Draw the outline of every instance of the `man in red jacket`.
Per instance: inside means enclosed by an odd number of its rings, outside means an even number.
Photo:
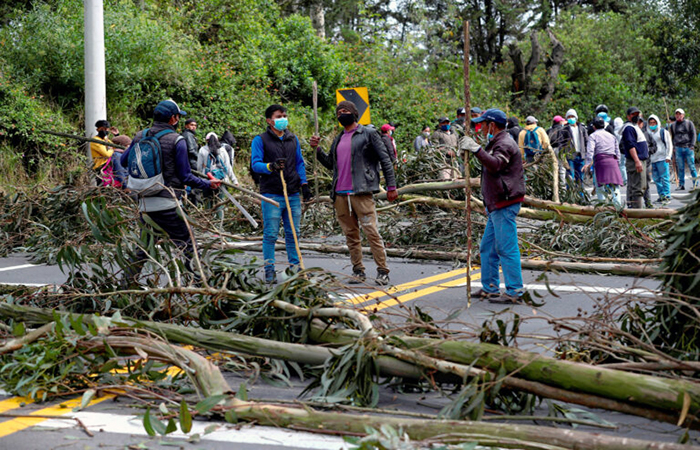
[[[463,146],[474,154],[483,166],[481,189],[488,216],[488,220],[480,246],[482,288],[472,294],[493,303],[518,303],[523,293],[523,286],[520,256],[515,218],[518,214],[525,194],[524,172],[522,158],[518,146],[505,129],[507,121],[506,115],[498,109],[488,109],[482,116],[472,119],[472,123],[483,123],[482,132],[488,138],[488,143],[484,149],[471,138],[467,138]],[[499,288],[499,264],[503,272],[506,290],[502,295]]]

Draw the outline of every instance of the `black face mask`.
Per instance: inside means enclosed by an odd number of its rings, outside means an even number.
[[[342,114],[338,116],[338,120],[341,125],[346,126],[352,125],[355,121],[355,118],[353,114]]]
[[[104,130],[101,130],[97,132],[97,135],[101,138],[103,138],[107,136],[108,132]]]

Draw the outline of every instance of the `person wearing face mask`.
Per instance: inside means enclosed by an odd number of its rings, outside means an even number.
[[[378,230],[376,209],[373,194],[379,192],[379,166],[383,172],[387,187],[387,198],[391,203],[398,198],[394,169],[388,152],[378,133],[358,123],[359,113],[355,104],[349,101],[341,101],[336,107],[336,117],[345,130],[334,140],[327,154],[319,145],[320,136],[313,136],[310,140],[310,146],[316,150],[316,157],[322,165],[333,172],[332,187],[330,194],[338,221],[345,236],[350,253],[353,275],[349,282],[354,284],[366,281],[365,267],[362,261],[362,244],[360,230],[362,229],[368,241],[377,269],[376,283],[380,285],[388,285],[390,280],[384,243]]]
[[[584,165],[584,160],[583,155],[585,154],[588,142],[588,134],[585,127],[579,122],[577,112],[573,109],[569,109],[566,114],[566,124],[563,130],[565,141],[564,149],[569,167],[569,173],[572,179],[579,183],[583,183],[583,174],[582,169]]]
[[[90,145],[91,155],[93,162],[92,170],[95,172],[96,182],[99,187],[105,183],[101,172],[110,160],[114,152],[113,148],[96,142],[91,142]],[[98,120],[95,124],[97,134],[94,139],[110,143],[113,143],[108,137],[111,128],[113,128],[107,120]],[[114,135],[119,135],[118,130]]]
[[[614,203],[621,207],[622,205],[619,186],[623,185],[618,163],[620,153],[617,140],[614,135],[605,130],[606,125],[603,117],[598,116],[593,122],[594,132],[589,136],[585,160],[586,164],[583,169],[584,173],[593,166],[596,174],[596,193],[599,201],[605,201],[607,196],[611,196]]]
[[[463,107],[459,107],[456,112],[456,119],[451,122],[452,127],[451,128],[456,134],[460,135],[464,135],[466,127],[465,126],[467,113],[466,115],[466,109]]]
[[[251,159],[253,171],[260,174],[260,194],[278,202],[281,206],[277,207],[266,202],[262,202],[263,228],[263,252],[265,281],[269,284],[276,282],[275,261],[275,245],[279,234],[280,220],[283,224],[288,263],[295,269],[299,264],[299,257],[297,253],[292,230],[293,225],[298,237],[301,217],[301,194],[306,203],[313,198],[307,182],[305,162],[302,155],[299,139],[288,128],[287,109],[283,106],[275,104],[268,107],[265,112],[267,130],[253,139]],[[284,195],[284,188],[280,174],[282,173],[285,181],[293,222],[290,223]]]
[[[433,133],[430,139],[434,146],[436,146],[439,150],[445,154],[446,165],[450,167],[443,168],[440,172],[440,178],[444,180],[448,180],[457,176],[457,170],[454,169],[454,162],[458,145],[458,141],[457,134],[451,130],[451,124],[449,118],[445,116],[438,118],[438,127]]]
[[[396,143],[393,137],[393,133],[395,129],[395,127],[388,123],[381,126],[381,137],[389,153],[392,163],[396,166],[397,158],[397,150]]]
[[[626,157],[627,185],[627,199],[628,207],[640,209],[644,207],[644,201],[643,196],[647,187],[646,162],[649,157],[649,150],[647,141],[643,132],[637,124],[641,118],[641,111],[635,107],[630,107],[627,111],[627,121],[623,126],[621,132],[622,139],[620,145],[622,152]]]
[[[506,115],[498,109],[488,109],[481,117],[471,120],[476,123],[483,123],[482,132],[486,137],[491,136],[486,146],[482,148],[477,142],[466,136],[462,146],[473,153],[483,166],[481,190],[488,219],[480,245],[481,273],[482,288],[472,293],[473,297],[484,299],[494,303],[519,303],[523,294],[523,282],[516,221],[526,191],[522,156],[517,144],[506,131]],[[502,269],[506,290],[502,295],[499,288],[499,264]]]
[[[692,179],[692,186],[694,190],[697,185],[697,173],[694,156],[696,137],[697,135],[695,126],[692,121],[685,117],[685,111],[679,107],[675,112],[675,121],[670,125],[669,130],[673,140],[673,144],[676,150],[676,160],[679,186],[678,190],[685,190],[685,165],[687,163]]]
[[[180,117],[186,115],[173,100],[166,100],[159,103],[154,110],[152,126],[137,133],[130,146],[121,157],[121,165],[129,168],[129,157],[134,148],[144,136],[156,137],[161,147],[163,184],[165,188],[154,194],[139,196],[139,211],[157,224],[184,253],[186,269],[193,271],[190,262],[194,251],[194,246],[187,223],[178,213],[179,201],[184,194],[186,186],[206,190],[217,189],[221,186],[219,181],[202,180],[192,174],[188,158],[188,149],[184,138],[176,132]],[[134,282],[147,256],[144,250],[138,250],[134,262],[126,272],[124,282]],[[129,187],[133,189],[134,178],[129,178]]]
[[[413,149],[417,152],[425,151],[432,145],[429,139],[431,134],[430,127],[426,125],[421,129],[421,134],[416,137],[413,144]]]
[[[670,173],[669,169],[673,156],[673,149],[672,138],[669,131],[661,127],[659,118],[655,115],[650,115],[648,121],[648,128],[649,134],[655,143],[657,149],[655,153],[650,157],[652,177],[656,185],[658,196],[657,202],[663,205],[667,204],[671,201],[670,192]]]

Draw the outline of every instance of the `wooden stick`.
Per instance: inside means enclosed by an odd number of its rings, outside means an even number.
[[[87,138],[83,136],[76,135],[65,133],[55,132],[47,130],[41,130],[42,133],[48,134],[61,137],[78,140],[85,142],[89,142],[101,144],[106,146],[111,147],[122,149],[126,149],[127,147],[118,144],[110,143],[112,142],[91,138]]]
[[[252,191],[222,180],[218,180],[224,185],[237,190],[248,195],[253,197],[259,200],[264,201],[277,207],[280,207],[279,203],[260,194],[256,192]],[[195,170],[191,170],[192,173],[197,176],[207,180],[209,179],[206,175],[200,172]]]
[[[464,21],[464,83],[465,110],[468,115],[467,120],[464,125],[465,129],[465,137],[470,129],[470,112],[471,108],[470,83],[470,63],[469,59],[470,49],[470,44],[469,21]],[[471,182],[465,182],[467,234],[467,244],[466,293],[468,306],[471,306],[471,276],[470,272],[471,268],[472,233],[471,210]],[[471,175],[470,169],[471,151],[466,151],[465,164],[465,179],[468,179]]]
[[[284,174],[282,170],[280,170],[280,176],[283,188],[283,192],[284,196],[289,219],[296,250],[299,258],[300,267],[303,271],[305,268],[302,255],[301,253],[297,235],[292,213],[288,197],[287,186],[284,178]]]
[[[318,100],[317,96],[318,92],[317,82],[314,80],[313,85],[313,98],[314,128],[314,135],[319,136],[318,106]],[[315,196],[317,199],[319,195],[318,179],[317,170],[317,159],[314,154],[313,159],[314,190]]]

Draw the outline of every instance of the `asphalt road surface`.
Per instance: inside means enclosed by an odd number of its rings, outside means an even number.
[[[0,449],[59,449],[129,448],[168,449],[174,446],[187,449],[258,449],[267,448],[330,449],[347,448],[342,439],[338,437],[248,425],[237,426],[215,421],[196,421],[190,436],[196,433],[201,437],[190,443],[182,433],[150,439],[146,434],[138,414],[127,399],[101,398],[80,412],[72,412],[72,408],[80,404],[80,398],[40,404],[7,395],[0,397],[0,413],[7,415],[32,415],[36,417],[0,417]],[[563,274],[548,274],[547,282],[557,298],[549,293],[540,272],[524,271],[526,288],[543,296],[546,304],[535,308],[525,305],[508,307],[481,302],[467,303],[465,290],[466,270],[443,263],[410,261],[390,258],[392,288],[385,289],[392,295],[387,295],[368,279],[368,283],[339,292],[339,300],[361,306],[391,321],[401,323],[410,307],[418,306],[439,321],[452,314],[451,328],[473,331],[494,314],[503,311],[507,315],[518,314],[525,319],[519,332],[525,336],[552,336],[554,332],[548,322],[537,318],[574,316],[580,311],[593,311],[599,299],[607,295],[654,295],[649,291],[659,284],[653,280],[614,276]],[[674,426],[604,411],[592,411],[596,416],[617,425],[619,429],[601,431],[622,436],[674,442],[683,433]],[[60,283],[66,278],[57,267],[33,265],[21,256],[0,259],[0,283],[37,285]],[[380,407],[436,414],[448,401],[438,393],[401,393],[390,387],[382,386]],[[307,383],[295,379],[292,386],[280,388],[260,381],[248,387],[250,399],[294,400]],[[341,275],[350,273],[348,257],[344,255],[327,255],[306,253],[306,267],[320,267]],[[541,341],[522,339],[520,346],[543,352]],[[232,373],[226,373],[233,391],[245,380]],[[474,288],[479,286],[479,271],[473,269]],[[367,272],[370,276],[376,270],[372,261],[367,261]],[[547,415],[547,405],[543,404],[537,414]],[[585,417],[585,408],[570,406],[577,409],[581,417]],[[602,432],[596,428],[578,427],[579,430]],[[278,252],[278,261],[285,261],[284,253]],[[692,433],[693,440],[700,438],[698,434]],[[88,436],[86,429],[95,436]]]

